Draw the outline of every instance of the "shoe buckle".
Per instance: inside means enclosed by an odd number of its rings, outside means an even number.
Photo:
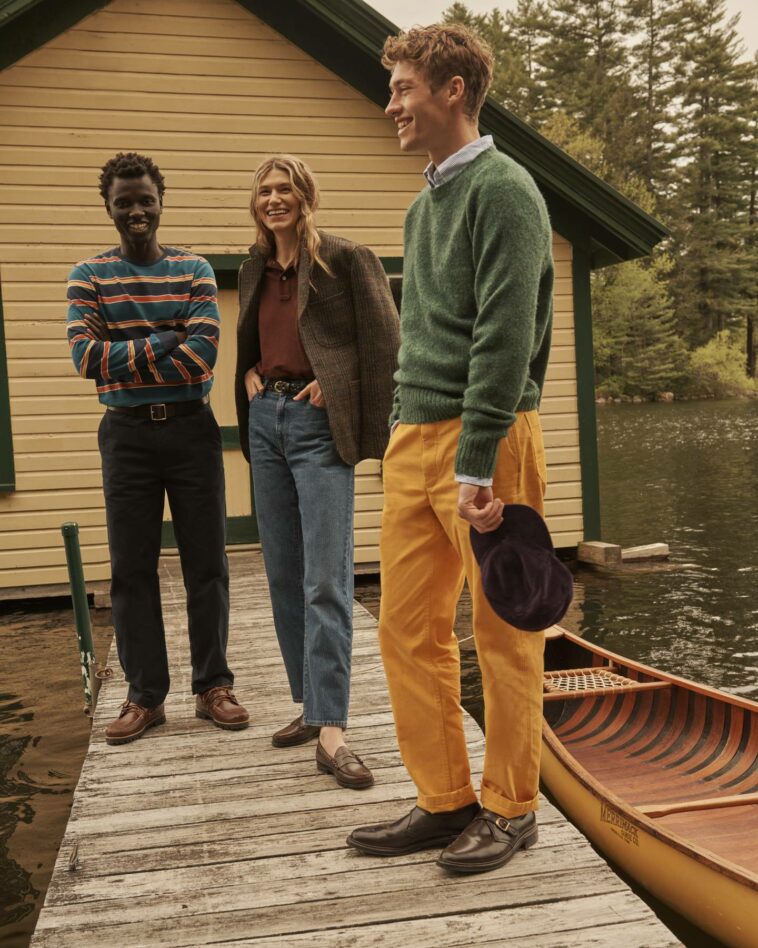
[[[155,404],[149,406],[150,417],[151,421],[163,421],[167,420],[167,413],[166,404]]]
[[[498,816],[496,820],[495,819],[495,824],[497,827],[505,832],[510,832],[511,828],[510,822],[502,816]]]

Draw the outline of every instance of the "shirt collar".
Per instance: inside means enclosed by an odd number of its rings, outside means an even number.
[[[451,180],[482,152],[494,145],[492,134],[480,137],[464,146],[446,159],[437,168],[431,161],[424,170],[423,173],[430,187],[434,188]]]

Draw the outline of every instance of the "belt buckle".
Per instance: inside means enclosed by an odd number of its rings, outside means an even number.
[[[284,380],[276,380],[273,384],[273,389],[276,393],[281,394],[285,394],[288,390],[288,383]]]
[[[150,417],[151,421],[165,421],[167,418],[166,404],[149,405]]]

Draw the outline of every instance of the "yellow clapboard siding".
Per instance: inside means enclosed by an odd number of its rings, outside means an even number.
[[[168,93],[156,88],[152,93],[94,88],[87,90],[65,88],[57,90],[55,106],[59,108],[138,112],[168,112],[185,115],[236,115],[242,120],[248,116],[285,116],[298,119],[305,116],[333,116],[338,112],[340,118],[350,117],[387,122],[387,118],[379,118],[373,105],[365,100],[290,97],[264,98],[260,96],[237,96],[226,98],[216,95],[198,93],[190,95],[183,89]],[[30,86],[7,86],[2,92],[2,102],[6,105],[35,109],[41,106],[39,92],[28,75]]]
[[[259,21],[249,16],[230,19],[214,16],[188,16],[172,9],[171,5],[166,5],[157,14],[147,8],[138,13],[114,11],[111,6],[88,17],[74,28],[60,35],[48,45],[52,48],[82,48],[72,45],[81,41],[83,36],[91,36],[93,32],[117,40],[124,40],[130,33],[140,38],[153,37],[165,42],[167,33],[178,48],[185,48],[185,43],[190,39],[240,38],[252,44],[249,55],[259,58],[273,58],[289,56],[303,60],[307,58],[306,54],[293,44],[269,30],[264,31],[258,27]]]
[[[250,472],[250,468],[241,451],[224,451],[223,461],[225,472],[227,516],[250,516],[252,508]]]
[[[59,548],[41,548],[26,550],[20,550],[0,551],[0,571],[8,569],[19,569],[35,567],[41,568],[53,566],[66,565],[65,550],[62,543]],[[106,544],[92,546],[82,545],[81,549],[82,563],[87,564],[94,564],[109,563],[108,549]]]
[[[24,415],[12,414],[12,426],[14,438],[20,434],[47,434],[53,429],[59,432],[90,432],[94,435],[102,417],[103,409],[97,410],[97,401],[92,399],[90,403],[90,412],[53,417],[50,413],[44,413]]]
[[[246,54],[257,62],[270,62],[273,69],[272,75],[282,75],[288,78],[322,74],[313,72],[309,59],[293,45],[283,40],[261,39],[243,28],[236,37],[232,25],[228,35],[205,36],[185,34],[173,38],[166,57],[175,60],[188,56],[219,59],[224,61],[244,59]],[[140,62],[143,56],[159,56],[167,44],[165,35],[150,31],[150,18],[146,17],[145,32],[112,34],[83,30],[71,30],[48,43],[48,49],[64,52],[77,52],[122,55],[126,54]],[[306,67],[306,72],[286,70],[286,66],[290,64]],[[167,25],[169,29],[187,22],[177,18]],[[210,73],[225,75],[232,74],[222,67],[218,72]]]
[[[164,55],[154,55],[149,53],[87,50],[86,67],[88,71],[118,72],[124,75],[149,73],[157,77],[170,76],[183,77],[190,69],[194,76],[254,78],[265,78],[269,84],[269,94],[275,94],[278,80],[300,80],[329,82],[336,84],[343,82],[314,60],[259,60],[242,56],[232,57],[219,54],[196,56],[189,60],[169,47]],[[56,48],[50,45],[31,53],[24,60],[24,67],[44,67],[58,70],[81,69],[83,59],[80,51]],[[214,49],[214,43],[209,41],[208,48]],[[217,50],[221,41],[216,40]]]
[[[371,477],[379,474],[380,470],[380,461],[373,459],[366,459],[359,464],[356,468],[356,474],[359,480],[365,477]]]
[[[97,449],[95,425],[91,431],[85,432],[47,432],[43,434],[22,434],[14,430],[14,449],[16,461],[25,456],[33,456],[37,454],[44,454],[52,465],[57,464],[56,457],[62,453],[72,453],[89,452]]]
[[[62,353],[62,357],[54,359],[41,357],[37,359],[18,359],[8,358],[8,373],[10,378],[22,378],[31,379],[43,377],[59,377],[69,375],[75,371],[73,364],[68,354],[68,343],[56,344],[58,351]]]
[[[379,527],[381,519],[381,511],[361,511],[355,513],[354,524],[357,539],[357,530],[370,529],[376,530]]]
[[[243,121],[238,115],[204,114],[199,110],[192,112],[138,112],[89,109],[84,115],[80,110],[60,107],[31,109],[25,106],[9,106],[0,107],[0,125],[56,130],[65,129],[74,124],[80,129],[119,130],[128,122],[134,132],[166,132],[185,133],[196,123],[202,123],[204,134],[246,134],[263,136],[280,134],[282,123],[281,116],[249,115]],[[305,115],[297,117],[297,135],[313,137],[323,136],[334,137],[376,138],[384,135],[389,119],[377,118],[358,118],[350,116],[314,117]]]
[[[226,0],[163,0],[159,4],[154,0],[113,0],[107,7],[107,12],[133,14],[147,13],[156,15],[192,17],[201,20],[210,19],[217,20],[222,18],[243,21],[249,18],[249,13],[236,3],[231,3]],[[260,21],[255,19],[255,26],[263,35],[265,30],[273,36],[277,35]],[[91,18],[86,18],[81,25],[83,29],[90,22]]]
[[[548,478],[548,484],[545,497],[545,501],[546,505],[552,502],[565,502],[574,505],[566,509],[574,509],[576,505],[580,503],[582,495],[581,484],[579,481],[560,482],[551,480],[549,471]],[[546,510],[550,509],[547,505]]]
[[[58,544],[63,548],[63,539],[60,529],[37,530],[29,528],[11,532],[0,533],[0,551],[33,550],[47,547],[53,548]],[[79,539],[81,547],[95,547],[100,548],[107,543],[107,531],[105,526],[99,526],[85,527],[80,524]]]
[[[356,545],[355,556],[355,564],[379,564],[379,546],[375,544],[372,546],[363,545],[359,546]]]
[[[566,447],[578,447],[579,443],[579,436],[578,427],[573,427],[568,425],[552,429],[546,428],[543,417],[542,425],[546,450],[551,451],[554,449]]]
[[[132,147],[152,153],[160,149],[185,150],[183,146],[198,154],[219,151],[248,154],[252,153],[267,154],[279,151],[297,152],[304,157],[314,154],[357,155],[386,155],[391,158],[396,154],[396,143],[379,135],[353,137],[348,134],[330,135],[326,133],[317,133],[301,136],[293,129],[271,133],[244,130],[234,134],[216,133],[212,136],[199,135],[189,126],[183,131],[166,132],[152,131],[140,131],[133,135]],[[103,152],[114,152],[123,147],[124,131],[78,129],[74,131],[60,127],[44,128],[9,126],[4,131],[5,142],[11,146],[59,148],[96,148]]]
[[[69,582],[67,567],[63,566],[43,567],[38,566],[22,569],[9,568],[0,570],[0,588],[10,588],[28,586],[43,587],[47,585],[61,585]],[[109,562],[85,564],[84,571],[86,582],[95,582],[108,580],[110,576],[110,566]]]
[[[52,530],[60,536],[60,527],[67,522],[76,522],[81,527],[103,527],[105,523],[105,514],[103,506],[88,508],[80,508],[68,516],[65,511],[46,510],[42,511],[27,511],[7,512],[3,507],[2,499],[0,502],[0,548],[5,548],[3,537],[10,533],[25,531],[35,531]]]
[[[18,449],[19,445],[14,444],[14,465],[17,473],[40,472],[48,472],[69,471],[92,470],[100,467],[100,455],[94,440],[90,437],[91,447],[95,450],[81,451],[67,450],[63,452],[20,453]]]
[[[356,512],[374,511],[380,512],[383,508],[383,495],[380,491],[362,494],[356,493],[355,502],[355,508]]]
[[[352,99],[356,95],[347,84],[335,78],[313,78],[307,81],[295,78],[277,78],[276,91],[272,96],[272,81],[265,75],[252,78],[244,75],[221,75],[197,73],[193,70],[177,77],[183,94],[201,94],[257,96],[276,97],[276,92],[286,98],[299,97],[306,99]],[[40,89],[94,89],[123,91],[126,83],[124,75],[119,71],[83,69],[75,64],[66,69],[61,69],[38,57],[35,64],[25,60],[3,72],[3,84],[26,87],[33,86]],[[149,92],[162,84],[169,84],[164,77],[150,71],[142,72],[131,71],[128,78],[128,87],[137,92]]]
[[[95,469],[83,470],[56,470],[30,471],[17,473],[16,480],[16,487],[19,492],[34,491],[48,491],[57,489],[78,488],[101,488],[102,482],[102,473],[99,466]]]

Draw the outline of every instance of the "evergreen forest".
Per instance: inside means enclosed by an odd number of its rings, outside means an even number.
[[[495,73],[491,96],[664,224],[671,233],[650,258],[606,267],[593,273],[593,319],[597,396],[605,398],[717,397],[757,394],[756,361],[758,346],[758,237],[756,215],[758,176],[758,56],[750,61],[740,38],[738,18],[728,18],[724,0],[518,0],[515,9],[476,15],[461,1],[448,6],[442,18],[474,27],[491,45],[495,54]]]

